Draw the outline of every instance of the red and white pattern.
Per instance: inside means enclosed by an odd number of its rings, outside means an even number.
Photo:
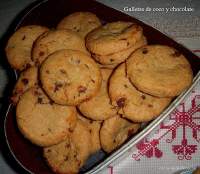
[[[186,103],[181,103],[170,115],[168,120],[166,121],[167,123],[162,122],[159,129],[153,138],[149,140],[146,138],[136,145],[138,151],[132,156],[134,160],[139,160],[141,156],[145,156],[149,158],[153,157],[160,158],[164,155],[163,154],[162,150],[158,148],[159,142],[165,140],[167,144],[168,143],[171,144],[171,149],[175,155],[177,155],[178,159],[181,160],[190,160],[192,159],[192,155],[198,150],[198,143],[200,143],[200,95],[196,94],[192,100],[191,101],[191,106],[190,108],[186,110]],[[174,140],[178,137],[177,136],[178,131],[182,133],[182,137],[178,139],[180,142],[173,144]],[[189,132],[193,133],[192,134],[192,138],[190,143],[188,137]],[[193,93],[195,93],[194,90]],[[200,146],[199,149],[200,151]]]
[[[120,174],[124,173],[129,174],[135,173],[133,171],[137,170],[137,173],[150,173],[158,174],[156,173],[169,174],[174,173],[181,170],[189,168],[194,168],[200,165],[200,105],[200,81],[193,90],[187,97],[168,117],[168,118],[161,123],[158,128],[137,144],[133,149],[132,154],[131,154],[117,165],[110,165],[107,170],[102,173],[109,174]],[[144,166],[146,167],[141,167],[141,165]]]

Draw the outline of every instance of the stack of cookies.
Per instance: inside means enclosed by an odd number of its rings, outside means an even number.
[[[112,67],[116,67],[119,63],[124,62],[133,51],[142,46],[147,44],[146,38],[143,34],[143,32],[142,28],[138,25],[131,22],[117,21],[119,22],[115,22],[109,23],[105,25],[94,30],[87,35],[86,40],[86,45],[88,49],[91,53],[94,59],[99,63],[105,66]]]
[[[108,153],[112,152],[123,144],[127,139],[138,131],[141,123],[150,121],[159,115],[169,104],[173,98],[189,87],[192,82],[192,71],[189,63],[185,57],[173,48],[161,45],[148,45],[141,26],[131,22],[120,21],[109,23],[102,25],[99,18],[95,14],[88,12],[75,12],[62,19],[57,26],[56,30],[51,30],[45,27],[36,25],[26,26],[20,28],[12,35],[7,44],[6,51],[8,61],[12,67],[20,72],[19,78],[15,86],[11,100],[16,106],[16,117],[18,128],[25,137],[33,143],[43,148],[43,154],[48,164],[55,173],[78,173],[81,168],[90,156],[101,149]]]

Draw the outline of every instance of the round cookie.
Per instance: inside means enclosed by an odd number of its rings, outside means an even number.
[[[61,174],[65,174],[78,173],[80,168],[81,168],[89,156],[90,154],[90,149],[91,145],[90,136],[89,132],[86,126],[79,120],[78,120],[75,128],[71,135],[72,136],[59,144],[52,146],[44,148],[44,157],[45,157],[48,164],[52,169],[55,173]]]
[[[40,88],[35,87],[30,89],[22,95],[17,105],[16,112],[16,118],[18,127],[22,134],[33,143],[39,146],[48,146],[56,144],[66,139],[75,126],[76,122],[76,111],[75,107],[67,106],[63,106],[52,103]]]
[[[22,70],[26,68],[27,66],[32,65],[33,65],[33,63],[31,59],[31,53],[32,47],[34,42],[40,35],[49,30],[48,28],[42,26],[34,25],[30,25],[22,27],[15,32],[9,39],[5,49],[7,57],[8,62],[10,63],[11,67],[18,70]]]
[[[60,30],[52,30],[40,36],[36,41],[33,48],[32,54],[32,58],[35,63],[39,65],[51,54],[56,51],[64,49],[69,49],[78,50],[86,53],[89,54],[85,46],[85,42],[77,33],[70,30],[64,29]]]
[[[91,57],[82,52],[73,50],[60,50],[50,55],[45,61],[42,65],[40,71],[40,77],[43,88],[52,100],[59,104],[73,105],[77,105],[84,101],[89,99],[95,95],[98,91],[101,85],[101,75],[100,70],[98,66]]]
[[[67,16],[60,21],[57,27],[57,29],[69,29],[76,32],[82,37],[84,38],[89,32],[98,27],[101,26],[101,23],[98,17],[94,14],[90,12],[76,12]]]
[[[99,121],[90,120],[86,118],[78,113],[78,115],[77,113],[78,117],[85,125],[89,130],[91,138],[91,145],[90,149],[91,153],[92,154],[100,150],[101,148],[100,141],[99,132],[100,134],[101,123],[103,122]]]
[[[134,45],[129,48],[122,50],[118,52],[106,55],[102,55],[92,54],[92,55],[94,58],[95,59],[102,64],[111,65],[115,66],[124,61],[129,57],[131,53],[135,51],[137,49],[147,44],[146,36],[145,38],[144,36],[139,40],[134,44]]]
[[[102,82],[100,90],[98,92],[95,96],[88,100],[80,104],[78,107],[81,113],[85,116],[93,120],[104,120],[109,118],[113,116],[117,113],[117,110],[111,104],[108,94],[107,86],[108,80],[112,72],[112,70],[108,69],[101,69],[102,78]]]
[[[179,95],[180,93],[191,85],[193,76],[192,70],[190,65],[186,58],[183,55],[173,48],[167,46],[159,45],[149,45],[151,46],[146,46],[139,49],[132,54],[126,62],[127,66],[127,74],[133,84],[140,90],[151,95],[161,97],[173,97]]]
[[[128,121],[127,120],[122,118],[118,115],[115,116],[104,121],[103,125],[100,131],[100,139],[103,150],[109,153],[116,149],[117,148],[121,145],[132,135],[137,132],[140,127],[140,124],[133,123]]]
[[[17,104],[17,103],[19,100],[22,94],[26,91],[32,87],[37,86],[38,82],[38,68],[33,66],[34,67],[31,67],[27,69],[22,72],[21,72],[16,84],[15,83],[14,91],[13,89],[11,100],[13,104]]]
[[[118,108],[118,113],[123,115],[123,117],[125,117],[135,122],[144,122],[149,121],[158,116],[170,102],[172,98],[162,98],[154,97],[150,95],[143,93],[139,91],[131,84],[129,80],[126,76],[125,69],[125,63],[124,63],[119,66],[115,70],[112,75],[109,82],[109,95],[111,99],[112,103],[112,105]]]
[[[138,40],[140,40],[143,35],[143,32],[141,27],[131,22],[118,21],[118,22],[107,23],[107,24],[94,30],[87,35],[86,40],[86,46],[90,52],[91,52],[98,55],[106,55],[118,52],[122,50],[127,49],[134,45]]]

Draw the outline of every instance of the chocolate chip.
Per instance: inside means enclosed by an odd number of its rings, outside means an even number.
[[[116,140],[114,138],[113,143],[116,143]]]
[[[153,105],[149,104],[148,103],[148,107],[153,107]]]
[[[127,42],[127,46],[129,46],[129,44],[131,43]]]
[[[88,89],[87,88],[83,86],[79,86],[78,88],[78,92],[81,93],[86,93],[84,92]]]
[[[113,62],[114,60],[115,59],[110,59],[110,62]]]
[[[26,70],[27,69],[31,67],[31,64],[27,63],[25,66]]]
[[[142,52],[143,54],[147,54],[148,53],[148,49],[147,48],[143,48]]]
[[[68,161],[69,157],[67,155],[64,159],[64,161]]]
[[[134,129],[130,129],[129,131],[128,129],[128,136],[130,136],[134,133]]]
[[[43,56],[44,54],[45,53],[41,51],[40,53],[39,51],[39,56]]]
[[[60,72],[63,74],[67,74],[67,73],[64,69],[60,69]]]
[[[49,102],[50,105],[53,105],[54,102],[51,100]]]
[[[40,104],[42,104],[43,100],[41,97],[38,97],[37,103],[38,102]]]
[[[22,40],[25,40],[26,38],[25,34],[22,38]]]
[[[25,78],[21,80],[24,85],[27,85],[29,81],[27,81],[29,80]]]
[[[70,144],[67,143],[65,146],[66,148],[70,148]]]
[[[78,161],[78,165],[80,168],[81,164],[81,161],[79,159]]]
[[[89,132],[92,133],[92,130],[90,128]]]
[[[40,94],[36,89],[34,92],[35,97],[36,96],[40,95]]]
[[[74,62],[76,62],[76,64],[80,64],[80,59],[78,59]]]
[[[172,55],[174,57],[178,57],[182,54],[180,52],[176,50]]]
[[[125,106],[125,102],[126,98],[123,97],[119,99],[118,98],[117,103],[118,107],[124,107]]]
[[[50,73],[49,70],[46,70],[46,73],[49,74]]]
[[[128,87],[125,83],[124,86],[125,88],[129,88]]]
[[[141,97],[144,101],[146,98],[146,96],[145,95],[141,95]]]
[[[72,28],[77,32],[79,32],[81,30],[75,26],[75,27]]]
[[[95,83],[95,80],[91,79],[92,82]]]
[[[122,38],[119,40],[128,40],[126,38]]]
[[[38,59],[35,60],[35,65],[38,66],[40,65],[40,63]]]
[[[51,151],[51,149],[48,149],[47,152],[50,153]]]
[[[72,133],[74,131],[70,128],[67,130]]]
[[[63,85],[62,83],[56,82],[55,85],[54,92],[58,91]]]
[[[86,64],[84,64],[87,69],[89,69],[89,66]]]

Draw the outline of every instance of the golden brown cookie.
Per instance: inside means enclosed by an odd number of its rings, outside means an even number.
[[[78,114],[78,117],[85,125],[89,130],[91,138],[91,145],[90,149],[91,153],[92,154],[100,150],[101,148],[100,141],[99,132],[100,134],[101,123],[103,122],[99,121],[90,120],[86,118],[80,114],[78,112],[77,116]]]
[[[91,57],[82,52],[73,50],[60,50],[50,55],[45,61],[42,65],[40,71],[40,77],[43,88],[52,100],[59,104],[73,105],[77,105],[84,101],[89,99],[95,95],[98,91],[101,85],[101,75],[100,70],[97,65]]]
[[[42,26],[34,25],[30,25],[22,27],[15,32],[9,39],[5,49],[8,61],[10,63],[11,67],[18,70],[22,70],[26,68],[27,66],[32,65],[33,65],[33,63],[31,59],[31,52],[34,41],[42,34],[47,31],[48,31],[48,28]]]
[[[32,55],[33,60],[35,63],[40,65],[49,55],[56,51],[64,49],[69,49],[78,50],[86,53],[89,54],[85,46],[85,42],[77,33],[70,30],[65,29],[67,30],[62,29],[64,30],[52,30],[40,36],[35,43],[33,48]]]
[[[76,12],[67,16],[60,21],[57,27],[57,29],[69,29],[76,32],[82,37],[84,38],[89,32],[98,27],[101,26],[101,23],[98,17],[94,14],[90,12]]]
[[[87,35],[86,40],[86,46],[90,52],[94,54],[101,55],[107,55],[115,53],[125,49],[127,49],[134,45],[138,40],[140,40],[143,35],[143,33],[142,28],[138,25],[131,22],[118,21],[118,22],[107,23],[107,24],[94,30]]]
[[[111,73],[112,73],[112,70],[108,69],[101,69],[102,79],[101,89],[98,91],[97,95],[96,95],[89,100],[86,101],[80,104],[78,107],[81,113],[87,117],[94,120],[104,120],[109,118],[113,116],[117,113],[117,110],[111,104],[109,96],[108,97],[107,83]]]
[[[35,88],[31,88],[22,95],[17,105],[16,112],[16,118],[18,127],[22,134],[33,143],[39,146],[48,146],[56,144],[66,139],[75,126],[76,122],[76,111],[75,107],[67,106],[63,106],[52,103],[40,88],[33,87]]]
[[[132,135],[137,132],[140,127],[140,124],[133,123],[122,118],[118,115],[115,115],[117,116],[108,119],[103,122],[103,125],[100,131],[100,139],[103,150],[109,153],[116,149],[117,148],[121,145]]]
[[[134,44],[134,45],[129,48],[122,50],[121,51],[106,55],[104,55],[92,54],[93,57],[100,63],[104,65],[113,65],[114,67],[120,63],[125,61],[130,55],[133,52],[137,49],[147,44],[146,36],[145,38],[144,36],[139,40]]]
[[[127,66],[127,74],[133,84],[140,90],[151,95],[161,97],[171,97],[179,95],[181,92],[190,86],[192,82],[193,76],[192,70],[190,65],[186,58],[179,52],[173,48],[167,46],[161,45],[149,45],[151,46],[146,46],[139,49],[132,54],[126,62]]]
[[[33,66],[34,67],[31,67],[27,69],[20,73],[19,78],[16,83],[12,94],[11,100],[13,104],[17,104],[17,103],[19,100],[22,94],[26,91],[32,87],[37,86],[38,82],[38,68]]]
[[[91,144],[89,132],[87,128],[82,122],[78,120],[75,128],[71,135],[72,136],[59,144],[52,146],[44,148],[44,157],[45,157],[48,164],[52,169],[55,173],[62,174],[75,174],[79,172],[79,170],[83,165],[87,159],[90,154],[90,150]]]
[[[126,76],[125,69],[125,63],[124,63],[119,66],[115,70],[110,79],[109,84],[109,95],[111,99],[112,103],[112,105],[118,108],[118,113],[123,115],[123,117],[125,117],[135,122],[144,122],[149,121],[156,117],[163,111],[165,107],[167,107],[171,100],[171,98],[162,98],[154,97],[150,95],[143,93],[139,91],[131,84],[129,80]]]

